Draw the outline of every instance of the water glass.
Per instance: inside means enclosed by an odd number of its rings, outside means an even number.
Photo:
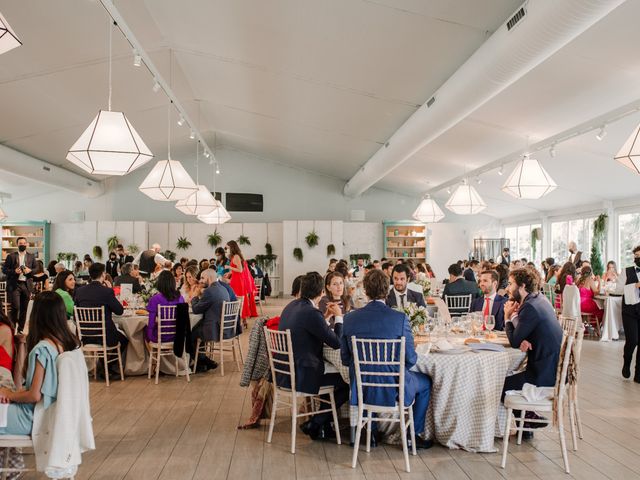
[[[495,316],[493,315],[489,315],[484,317],[484,322],[486,330],[490,332],[495,328]]]

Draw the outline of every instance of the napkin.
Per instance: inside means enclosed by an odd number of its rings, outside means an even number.
[[[635,305],[640,302],[638,287],[637,289],[634,284],[629,284],[624,286],[624,300],[627,305]]]
[[[450,350],[454,348],[446,339],[439,339],[435,344],[436,348],[441,351]]]
[[[529,383],[525,383],[521,391],[513,390],[508,391],[504,394],[509,395],[521,395],[529,402],[533,403],[552,399],[554,392],[554,387],[539,387]]]

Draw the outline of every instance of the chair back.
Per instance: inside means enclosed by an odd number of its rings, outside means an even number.
[[[471,305],[472,295],[468,294],[469,295],[446,295],[446,303],[449,310],[452,316],[459,316],[465,313],[468,313]]]
[[[567,322],[567,329],[563,331],[563,335],[558,366],[557,368],[554,399],[557,403],[557,405],[562,406],[567,393],[567,391],[564,387],[569,381],[570,368],[570,363],[573,347],[575,340],[577,326],[578,322],[575,320],[572,322]],[[575,355],[574,357],[574,368],[575,366]],[[557,411],[557,407],[553,409]]]
[[[398,404],[404,408],[405,358],[405,338],[395,339],[364,339],[353,336],[351,338],[359,408],[364,407],[365,403],[364,392],[366,388],[393,389],[397,391]]]
[[[288,329],[284,331],[272,330],[265,326],[263,328],[265,336],[273,385],[277,385],[277,374],[290,378],[291,390],[295,392],[295,375],[294,360],[291,336],[291,331]]]
[[[236,330],[238,322],[238,318],[240,314],[242,305],[242,299],[234,301],[224,301],[222,306],[220,328],[220,339],[221,341],[226,338],[232,338],[236,336]],[[225,333],[227,334],[225,338]]]
[[[577,331],[577,324],[580,323],[576,317],[560,315],[559,321],[564,333],[568,335],[571,335]]]
[[[5,281],[1,281],[0,284],[0,293],[5,292],[6,292],[6,286],[7,282]]]
[[[254,279],[255,289],[256,289],[255,294],[257,296],[261,296],[263,282],[263,278],[259,277],[255,277]]]
[[[163,338],[176,336],[177,330],[177,324],[176,315],[177,305],[158,305],[156,318],[157,328],[157,337],[158,343],[164,343]]]
[[[98,345],[106,348],[107,344],[106,339],[105,316],[105,311],[104,306],[98,307],[76,307],[74,309],[74,316],[77,326],[78,336],[81,342],[83,337],[90,337],[91,339],[89,343]]]

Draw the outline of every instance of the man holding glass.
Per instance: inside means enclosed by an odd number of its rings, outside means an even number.
[[[479,286],[484,296],[475,299],[471,305],[470,312],[482,312],[484,318],[489,316],[493,316],[495,320],[495,330],[504,330],[504,306],[506,302],[506,298],[497,294],[497,289],[499,280],[499,276],[497,272],[493,270],[486,270],[481,272],[479,282]]]

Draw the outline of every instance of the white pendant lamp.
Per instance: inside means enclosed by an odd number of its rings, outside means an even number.
[[[231,219],[230,215],[222,204],[218,202],[219,206],[217,207],[211,212],[205,215],[198,215],[197,218],[204,223],[209,224],[219,225],[225,223]]]
[[[457,187],[445,205],[448,209],[457,214],[462,215],[470,215],[478,213],[485,209],[487,206],[473,186],[469,185],[465,179],[462,184]]]
[[[0,55],[9,51],[22,45],[22,42],[18,38],[6,20],[0,12]]]
[[[638,125],[634,131],[614,158],[618,162],[630,169],[636,174],[640,174],[640,125]]]
[[[524,199],[538,199],[546,195],[557,188],[557,185],[546,171],[540,164],[538,160],[530,158],[528,154],[525,154],[522,160],[519,161],[514,170],[508,178],[502,188],[503,191],[517,198]]]
[[[439,221],[445,217],[443,212],[434,200],[429,197],[431,196],[427,194],[422,200],[418,207],[413,214],[412,218],[420,222],[425,223],[435,223]]]
[[[138,188],[144,194],[155,200],[162,201],[173,201],[186,199],[187,197],[196,192],[198,188],[181,163],[181,162],[171,159],[170,145],[171,139],[171,103],[168,108],[168,159],[159,161],[153,168]]]
[[[112,61],[111,46],[112,26],[110,21],[109,36],[109,90],[108,111],[100,110],[98,114],[80,137],[70,149],[67,155],[67,160],[91,174],[112,175],[125,175],[147,163],[154,156],[123,113],[111,111],[112,75]]]
[[[191,215],[204,215],[212,212],[215,208],[219,206],[219,202],[215,199],[207,187],[203,185],[198,185],[198,190],[185,199],[181,200],[176,203],[176,208],[186,214]]]

